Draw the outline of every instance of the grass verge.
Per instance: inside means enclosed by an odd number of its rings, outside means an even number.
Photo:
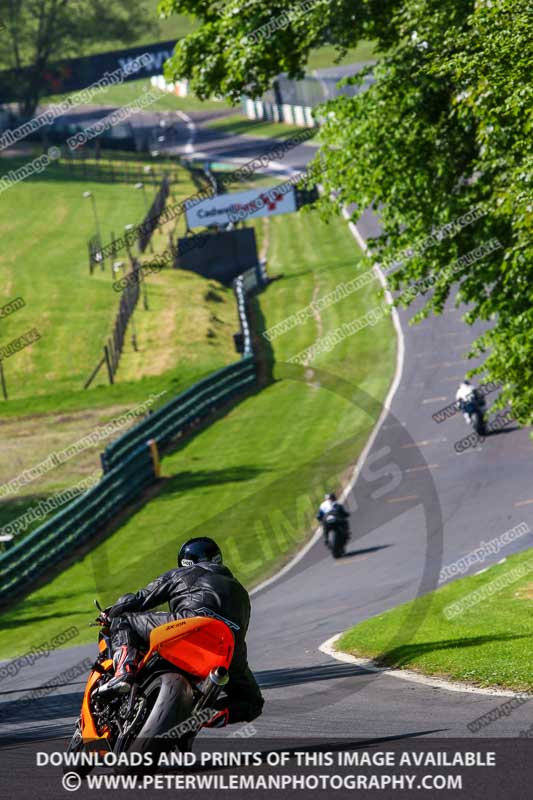
[[[152,86],[149,78],[127,81],[100,91],[92,97],[92,103],[104,106],[124,106],[134,102],[147,91],[153,92],[158,99],[150,103],[149,111],[176,111],[180,110],[185,112],[206,111],[227,111],[230,106],[224,101],[215,99],[202,101],[192,94],[185,97],[180,97],[172,93],[164,91]],[[69,97],[69,93],[42,98],[42,104],[50,105],[59,103]]]
[[[242,134],[260,138],[279,138],[281,139],[292,136],[296,132],[302,131],[301,127],[282,122],[278,122],[255,120],[249,118],[242,114],[238,113],[212,119],[206,123],[206,127],[215,129],[219,132],[230,134]],[[317,133],[312,138],[305,141],[303,144],[314,143],[318,133],[318,128]]]
[[[383,666],[412,669],[427,675],[433,675],[484,687],[496,687],[529,692],[533,687],[531,664],[533,593],[533,549],[512,556],[482,573],[450,582],[434,592],[365,621],[345,632],[336,645],[337,649],[358,656],[370,657]],[[396,642],[408,615],[419,612],[419,626],[409,625],[417,630],[414,639],[398,644],[392,651],[386,648],[394,635]],[[462,602],[467,606],[480,597],[479,601],[455,616],[449,616],[459,606],[449,609],[454,604]]]

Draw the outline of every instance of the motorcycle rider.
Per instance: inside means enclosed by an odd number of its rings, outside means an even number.
[[[473,403],[479,410],[481,414],[483,413],[485,402],[484,396],[480,394],[479,390],[465,378],[461,383],[456,393],[456,401],[458,404],[460,410],[464,412],[465,419],[468,421],[468,416],[464,410],[466,405],[469,403]]]
[[[342,504],[337,501],[335,492],[325,493],[324,501],[320,505],[316,518],[318,521],[322,522],[323,528],[323,540],[325,545],[328,546],[328,527],[326,523],[326,518],[329,513],[334,513],[341,519],[345,520],[350,516]]]
[[[224,689],[227,696],[216,700],[214,706],[229,723],[250,722],[261,714],[264,701],[258,685],[248,665],[245,638],[250,618],[250,601],[248,593],[223,563],[221,551],[215,541],[207,537],[198,537],[187,540],[179,550],[177,567],[165,573],[134,594],[125,594],[106,610],[111,621],[111,637],[115,675],[99,689],[98,694],[104,697],[129,692],[139,660],[139,649],[147,646],[152,629],[176,619],[198,616],[214,617],[226,623],[234,635],[235,649],[229,672],[229,680]],[[165,602],[169,605],[170,612],[146,612]]]

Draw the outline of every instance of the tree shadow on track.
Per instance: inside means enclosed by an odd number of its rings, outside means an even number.
[[[330,680],[352,676],[360,675],[368,671],[351,664],[344,664],[334,663],[332,664],[322,664],[310,667],[301,668],[268,670],[255,672],[255,676],[262,688],[278,688],[286,686]]]
[[[388,666],[392,668],[401,667],[407,665],[414,659],[422,655],[440,650],[455,649],[478,646],[498,641],[502,642],[525,638],[531,638],[532,634],[496,634],[466,638],[446,639],[438,641],[413,643],[399,646],[380,654],[374,659],[379,665]]]

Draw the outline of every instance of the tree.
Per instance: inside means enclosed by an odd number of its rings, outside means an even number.
[[[95,43],[132,43],[142,34],[155,30],[155,25],[150,19],[143,0],[53,0],[0,0],[0,64],[3,68],[17,70],[14,76],[22,113],[26,116],[32,116],[43,93],[44,83],[43,76],[51,62],[57,59],[87,53]],[[22,70],[25,66],[30,68],[28,72]]]
[[[339,97],[320,109],[324,122],[321,133],[322,147],[315,161],[325,190],[317,205],[326,217],[353,203],[355,220],[367,205],[379,206],[383,235],[370,242],[372,258],[393,269],[388,272],[389,285],[400,293],[396,302],[407,305],[419,294],[427,301],[417,318],[440,312],[450,295],[469,307],[463,316],[467,324],[484,320],[489,330],[475,341],[471,355],[485,354],[480,374],[503,384],[499,407],[512,402],[513,415],[523,423],[531,422],[533,405],[533,290],[531,166],[532,162],[530,52],[533,24],[528,0],[317,0],[307,3],[305,14],[300,3],[229,0],[223,5],[201,0],[163,0],[159,7],[167,13],[193,11],[202,21],[200,28],[178,44],[166,73],[189,78],[196,94],[222,93],[236,101],[241,92],[258,97],[280,71],[299,78],[312,48],[329,41],[341,51],[363,38],[376,40],[380,54],[371,87],[353,98]],[[251,36],[260,26],[270,23],[268,38]],[[272,24],[287,10],[288,24]]]

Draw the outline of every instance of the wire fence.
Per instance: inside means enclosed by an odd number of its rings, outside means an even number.
[[[139,229],[138,238],[138,246],[141,253],[145,250],[154,231],[158,227],[160,217],[170,192],[170,183],[169,179],[166,175],[162,181],[159,189]]]
[[[158,228],[160,217],[170,193],[171,178],[168,174],[164,174],[159,188],[152,203],[140,225],[135,226],[137,244],[139,253],[143,253],[148,245],[154,232]],[[99,235],[95,234],[88,240],[89,271],[91,275],[99,263],[103,271],[105,268],[105,255]],[[120,251],[115,235],[111,232],[109,251],[109,257],[113,278],[115,277],[113,271],[113,264]],[[139,181],[139,188],[145,189],[143,182]],[[133,260],[128,243],[128,250],[131,262]]]
[[[90,181],[133,184],[142,182],[151,183],[154,187],[166,176],[172,176],[172,182],[177,181],[177,165],[168,164],[164,167],[156,163],[152,165],[133,160],[128,160],[105,158],[100,158],[96,155],[89,157],[81,148],[79,152],[65,148],[65,156],[60,159],[58,163],[65,166],[69,174],[73,177],[82,177]]]
[[[135,260],[131,275],[135,276],[122,292],[120,300],[119,307],[115,320],[112,333],[104,347],[104,353],[108,374],[110,384],[113,384],[115,375],[118,369],[120,357],[123,349],[128,324],[137,304],[140,293],[139,281],[137,275],[139,267],[139,262]]]

